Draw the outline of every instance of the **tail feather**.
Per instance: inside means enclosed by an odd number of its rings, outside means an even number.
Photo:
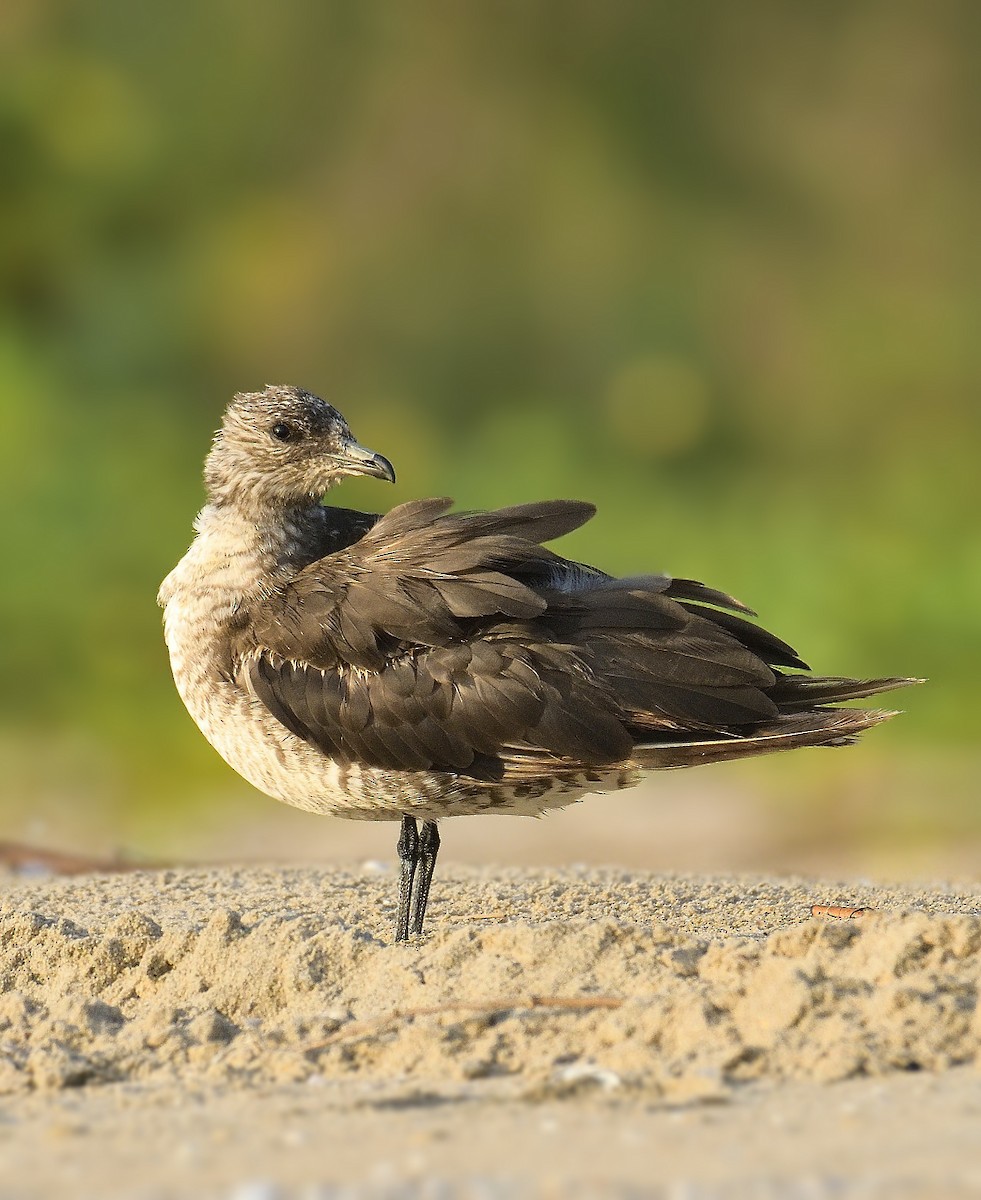
[[[712,733],[686,739],[639,743],[635,748],[633,759],[641,769],[652,770],[699,765],[705,763],[733,760],[810,746],[837,746],[851,744],[865,730],[897,715],[896,711],[864,709],[820,709],[815,711],[785,714],[754,727],[751,733],[723,735]]]
[[[804,711],[817,705],[838,703],[863,698],[923,682],[919,679],[898,677],[871,679],[858,679],[831,677],[809,677],[797,675],[779,675],[775,684],[768,691],[769,698],[778,706],[781,713],[787,714]]]

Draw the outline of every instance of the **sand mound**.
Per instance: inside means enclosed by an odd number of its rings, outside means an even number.
[[[377,899],[381,886],[338,873],[292,872],[288,892],[305,903],[275,909],[274,871],[109,878],[8,892],[0,916],[0,1091],[62,1088],[116,1081],[170,1082],[247,1086],[321,1079],[401,1081],[415,1091],[504,1078],[525,1097],[552,1096],[588,1089],[645,1093],[675,1102],[724,1097],[731,1086],[747,1080],[829,1080],[901,1070],[937,1070],[977,1060],[981,1041],[981,917],[966,914],[878,913],[840,924],[801,919],[761,937],[698,937],[657,920],[646,924],[611,916],[506,921],[434,921],[434,932],[419,945],[391,946],[355,916],[360,903]],[[633,875],[620,884],[656,910],[679,891],[678,881]],[[487,907],[487,896],[465,878],[443,886],[450,908]],[[346,889],[344,915],[329,917],[307,905],[333,888]],[[591,884],[588,873],[552,878],[565,902]],[[710,908],[722,884],[701,885]],[[763,910],[781,909],[755,889]],[[597,876],[616,893],[615,875]],[[735,896],[749,885],[729,880]]]

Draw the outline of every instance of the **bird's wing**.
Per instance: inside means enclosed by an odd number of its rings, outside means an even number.
[[[447,499],[405,503],[384,516],[356,543],[310,564],[252,610],[237,655],[239,680],[283,725],[333,758],[392,768],[492,773],[514,758],[597,766],[626,760],[637,740],[656,730],[723,729],[766,719],[777,710],[765,691],[776,679],[766,662],[802,665],[788,646],[748,622],[710,606],[743,607],[731,598],[693,582],[658,575],[619,581],[555,555],[540,544],[578,527],[594,513],[590,505],[558,500],[482,513],[449,513]]]

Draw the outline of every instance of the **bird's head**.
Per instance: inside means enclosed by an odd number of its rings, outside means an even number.
[[[395,482],[395,473],[390,461],[357,443],[344,417],[325,400],[293,386],[267,386],[262,392],[237,394],[229,405],[205,464],[205,481],[211,501],[237,503],[250,509],[288,506],[318,499],[345,476],[369,475]]]

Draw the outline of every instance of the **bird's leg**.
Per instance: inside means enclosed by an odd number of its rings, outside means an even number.
[[[434,821],[427,821],[423,823],[419,845],[419,869],[416,880],[412,902],[411,933],[422,935],[423,923],[440,843],[438,824]]]
[[[420,857],[420,839],[415,819],[407,815],[402,815],[400,836],[397,845],[397,851],[400,861],[400,873],[397,914],[394,941],[399,942],[408,940],[410,917],[410,910],[413,894],[413,883]]]

